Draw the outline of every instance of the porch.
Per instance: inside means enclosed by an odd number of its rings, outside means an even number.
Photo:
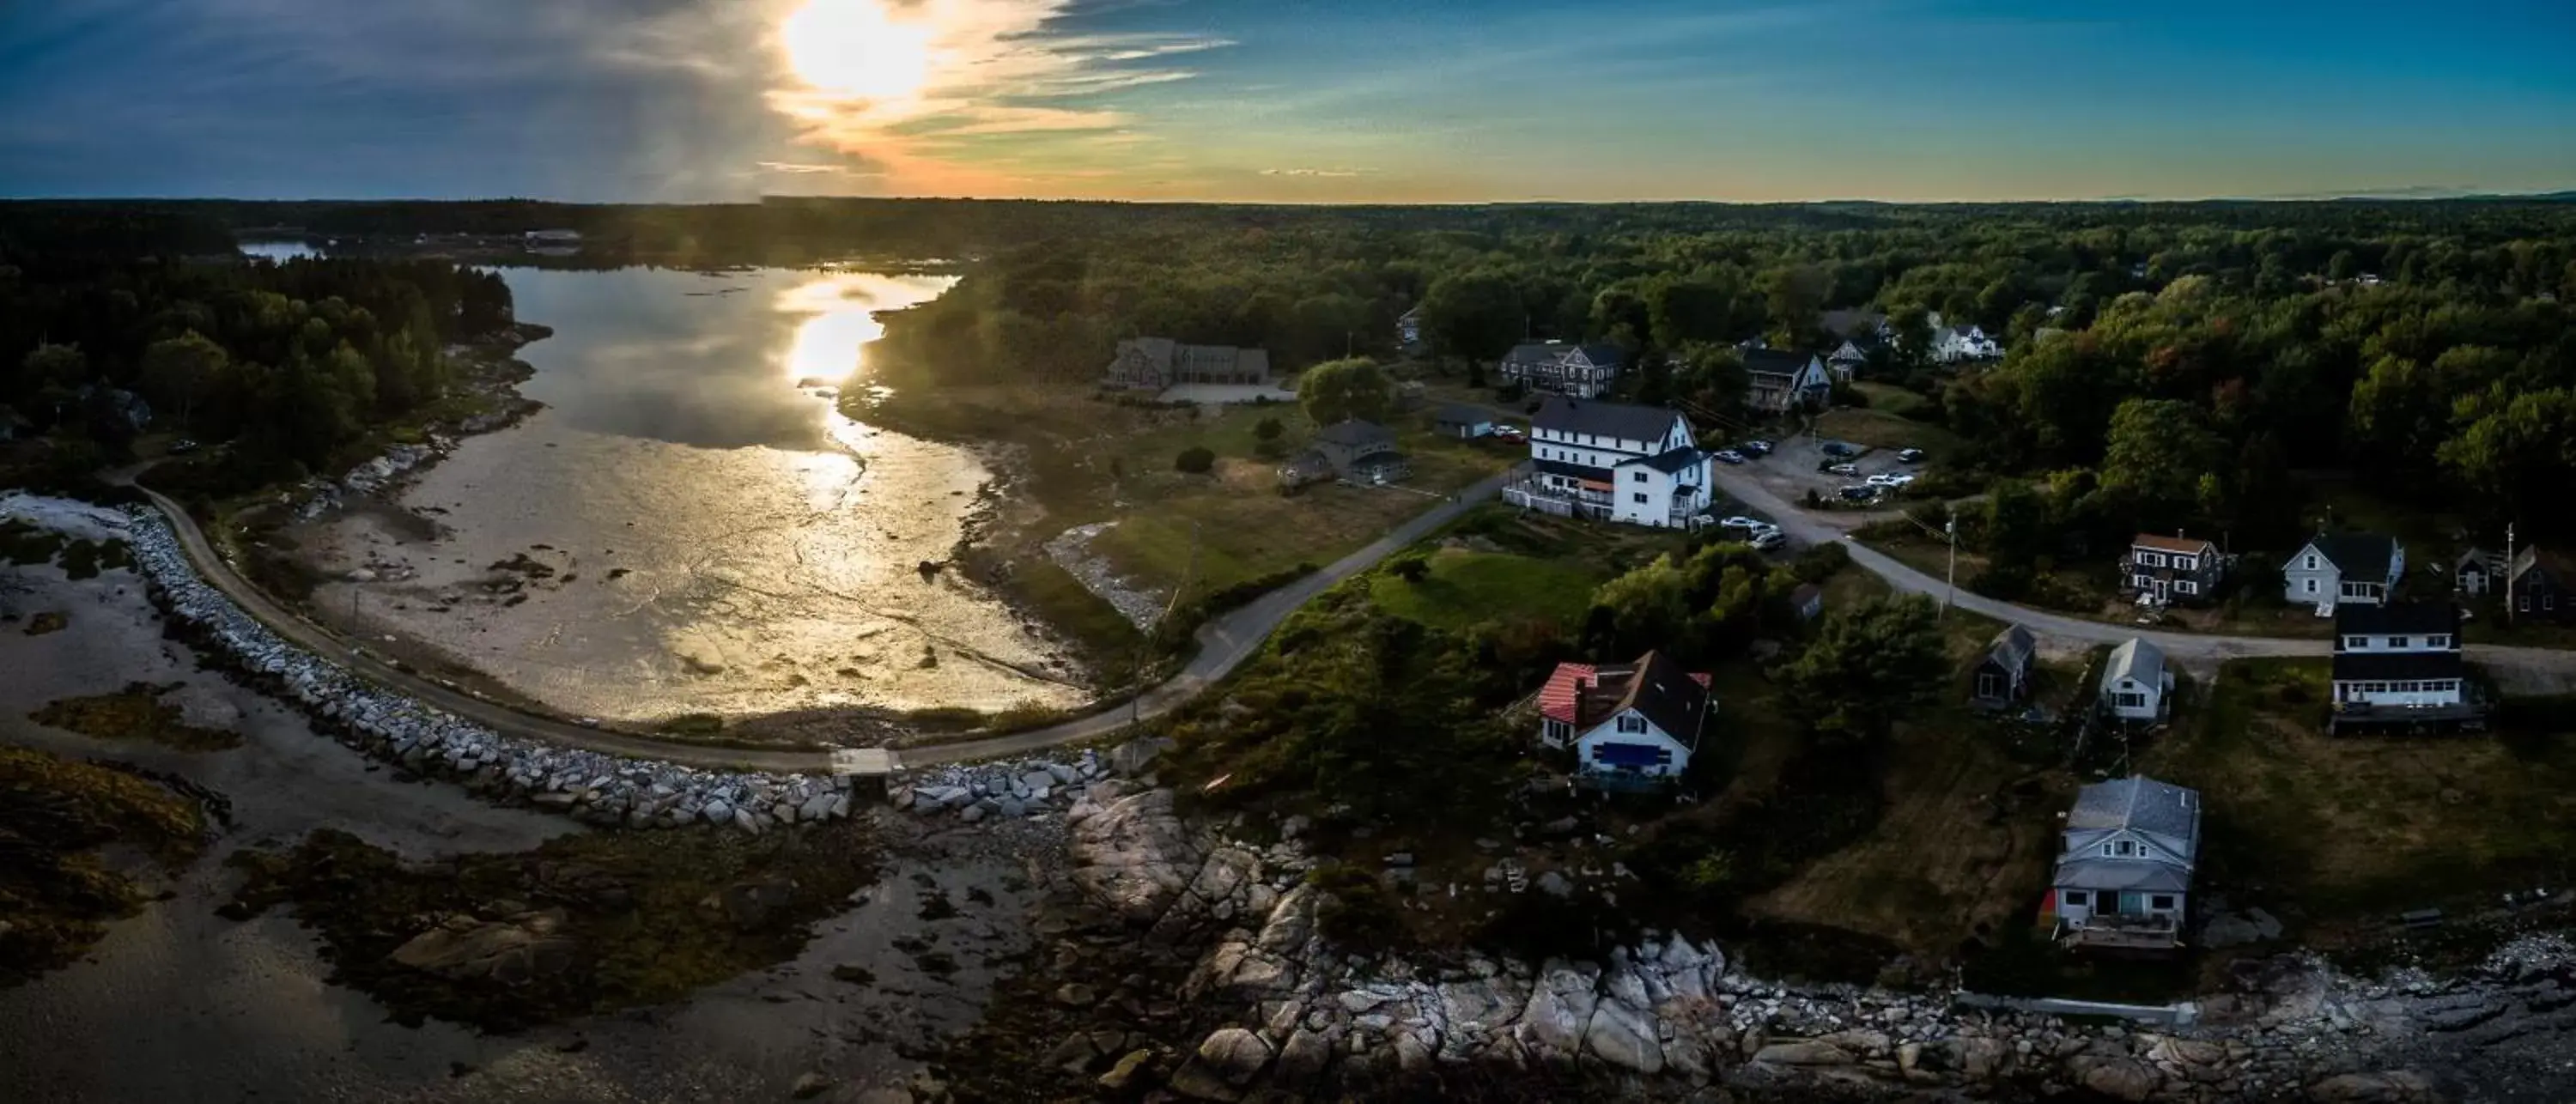
[[[2095,914],[2081,922],[2081,926],[2071,923],[2064,925],[2058,941],[2071,948],[2094,949],[2151,950],[2171,949],[2180,945],[2180,917],[2172,915],[2129,915]]]

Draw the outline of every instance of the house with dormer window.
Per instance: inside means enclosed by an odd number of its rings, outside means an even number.
[[[2319,534],[2283,563],[2284,600],[2291,604],[2315,607],[2320,616],[2332,616],[2336,608],[2345,604],[2379,605],[2389,600],[2405,570],[2403,547],[2391,536],[2355,533]]]
[[[2201,837],[2201,803],[2197,791],[2139,776],[2084,786],[2067,816],[2045,916],[2054,915],[2058,939],[2075,947],[2161,950],[2181,944]]]
[[[1530,433],[1531,473],[1502,490],[1507,503],[1562,516],[1601,518],[1635,525],[1688,528],[1712,504],[1713,458],[1696,446],[1693,428],[1681,413],[1667,408],[1551,397],[1534,418]]]
[[[1615,788],[1679,779],[1698,748],[1707,717],[1716,708],[1708,673],[1688,672],[1659,652],[1650,651],[1632,663],[1618,665],[1560,664],[1539,694],[1540,742],[1551,749],[1573,749],[1578,779]]]

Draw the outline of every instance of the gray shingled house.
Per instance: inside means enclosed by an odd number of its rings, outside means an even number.
[[[2083,787],[2067,816],[2048,909],[2054,913],[2060,938],[2076,946],[2142,949],[2169,948],[2180,944],[2201,838],[2201,801],[2194,790],[2138,776]]]

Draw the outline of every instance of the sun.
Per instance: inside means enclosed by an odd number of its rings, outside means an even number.
[[[867,101],[899,101],[918,95],[932,71],[931,28],[891,17],[884,0],[809,0],[780,22],[779,38],[789,67],[798,78],[820,93]]]

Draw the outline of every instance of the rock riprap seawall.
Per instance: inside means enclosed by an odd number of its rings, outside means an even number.
[[[520,799],[597,826],[673,827],[702,822],[758,833],[778,824],[848,817],[852,799],[846,781],[748,772],[723,772],[512,740],[481,725],[376,686],[282,639],[197,575],[165,519],[155,509],[130,508],[125,531],[136,565],[174,626],[221,655],[351,746],[424,775],[445,777],[492,796]]]
[[[1164,1084],[1183,1097],[1225,1101],[1422,1083],[1468,1063],[1500,1071],[1567,1071],[1612,1079],[1649,1098],[1685,1095],[1694,1087],[1825,1089],[1866,1097],[1930,1093],[1969,1099],[2043,1098],[2079,1090],[2093,1099],[2203,1101],[2304,1100],[2346,1102],[2452,1100],[2441,1080],[2516,1045],[2551,1051],[2576,1036],[2576,953],[2558,936],[2526,936],[2455,978],[2402,969],[2377,982],[2349,977],[2307,954],[2248,961],[2229,992],[2204,999],[2199,1023],[2171,1029],[2074,1022],[2057,1016],[1970,1008],[1944,997],[1849,986],[1787,987],[1746,975],[1716,944],[1653,934],[1598,961],[1525,961],[1465,952],[1441,961],[1343,953],[1315,930],[1322,894],[1302,883],[1295,844],[1249,847],[1194,831],[1174,812],[1171,793],[1113,779],[1090,787],[1068,817],[1071,877],[1096,907],[1120,917],[1150,942],[1196,958],[1182,997],[1236,1012],[1236,1022],[1183,1045]]]

